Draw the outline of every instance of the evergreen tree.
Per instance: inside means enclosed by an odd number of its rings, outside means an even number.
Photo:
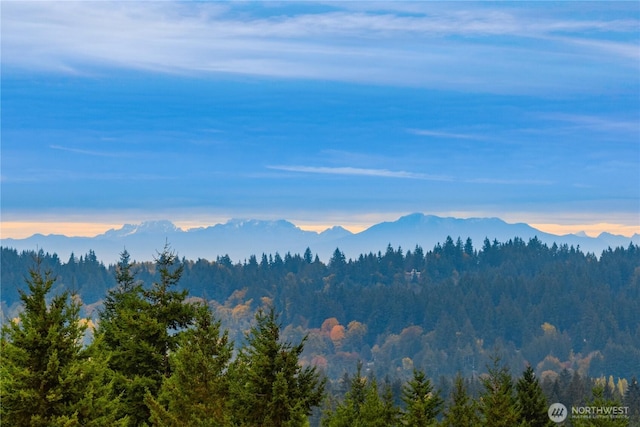
[[[344,394],[344,398],[342,402],[337,404],[334,410],[329,409],[323,416],[322,423],[322,427],[349,427],[358,425],[360,422],[360,416],[361,408],[364,404],[367,392],[367,378],[362,376],[362,362],[358,361],[356,369],[356,373],[351,379],[347,373],[343,376],[342,383],[347,388]]]
[[[194,317],[194,307],[184,302],[188,294],[188,290],[175,290],[184,270],[184,266],[179,260],[176,254],[170,248],[167,243],[162,251],[155,259],[156,268],[161,280],[152,283],[150,289],[144,291],[144,295],[150,306],[150,314],[161,326],[161,336],[155,337],[154,342],[150,342],[156,349],[157,353],[162,355],[161,373],[167,377],[170,373],[170,368],[168,360],[169,352],[175,350],[180,336],[179,331],[189,326]]]
[[[364,401],[360,409],[359,417],[356,421],[355,426],[362,427],[391,427],[393,426],[386,423],[390,422],[388,408],[380,397],[376,378],[368,378]]]
[[[630,425],[640,425],[640,388],[637,377],[633,376],[629,384],[624,396],[624,405],[629,408]]]
[[[229,415],[228,386],[226,371],[234,346],[229,340],[227,331],[221,332],[221,322],[215,319],[207,306],[203,304],[196,307],[195,325],[181,336],[178,349],[170,355],[171,376],[164,379],[157,400],[149,393],[145,400],[151,411],[151,421],[158,426],[229,426]]]
[[[547,412],[548,406],[546,398],[530,364],[524,371],[522,377],[516,382],[516,388],[517,404],[521,419],[530,427],[551,427],[555,424],[550,420]]]
[[[80,304],[74,296],[66,292],[52,297],[47,305],[47,298],[55,281],[50,272],[41,273],[39,262],[37,268],[30,271],[30,279],[26,280],[29,292],[19,291],[24,307],[17,320],[4,325],[2,329],[0,356],[0,384],[1,396],[0,417],[3,424],[17,426],[102,426],[121,425],[123,420],[117,419],[118,399],[114,393],[106,360],[93,346],[83,347],[81,342],[87,328],[87,321],[79,318]]]
[[[110,366],[116,373],[116,386],[122,397],[126,413],[129,417],[130,425],[136,426],[148,422],[150,411],[144,400],[148,391],[155,398],[164,378],[170,376],[169,353],[176,349],[181,330],[188,326],[193,318],[194,310],[192,306],[184,303],[188,292],[174,290],[184,269],[175,255],[166,244],[164,250],[156,257],[156,268],[159,278],[149,289],[145,289],[142,283],[136,282],[127,250],[122,253],[116,269],[117,288],[108,292],[104,309],[100,314],[100,320],[97,334],[106,350],[111,352]]]
[[[384,426],[393,427],[398,426],[400,422],[400,417],[401,413],[399,408],[395,404],[395,402],[392,384],[386,380],[383,388],[382,401],[382,414],[381,418]]]
[[[355,376],[351,378],[349,388],[342,403],[338,404],[334,411],[327,411],[322,421],[323,427],[393,427],[399,425],[399,410],[394,404],[391,388],[388,384],[381,398],[375,377],[369,378],[362,376],[362,363],[358,362]]]
[[[573,427],[627,427],[634,424],[630,424],[630,420],[625,416],[617,417],[613,417],[605,415],[596,414],[594,417],[580,418],[572,417],[572,421]],[[605,409],[614,407],[618,408],[622,406],[619,401],[609,399],[605,397],[605,385],[598,384],[592,388],[592,400],[587,402],[586,406]],[[628,414],[620,414],[623,415],[630,415]]]
[[[454,388],[451,395],[451,403],[444,412],[443,427],[474,427],[479,425],[480,421],[478,416],[475,402],[469,397],[463,377],[459,373],[454,380]]]
[[[443,401],[438,392],[434,392],[432,384],[423,371],[419,370],[413,370],[413,377],[403,388],[402,399],[406,406],[405,410],[402,417],[404,425],[419,427],[424,427],[434,425],[441,408]]]
[[[315,367],[300,367],[299,358],[303,350],[306,338],[296,345],[280,342],[280,326],[273,306],[266,313],[260,309],[256,315],[256,323],[246,336],[247,344],[241,348],[237,358],[230,367],[230,374],[233,418],[236,423],[244,426],[269,427],[287,426],[292,427],[305,425],[313,407],[318,406],[324,395],[325,380],[321,380]]]
[[[484,390],[481,396],[480,410],[483,420],[483,425],[490,427],[511,427],[519,425],[520,414],[519,414],[514,394],[512,378],[506,366],[500,366],[500,357],[494,357],[492,366],[488,367],[488,373],[487,377],[482,379]]]

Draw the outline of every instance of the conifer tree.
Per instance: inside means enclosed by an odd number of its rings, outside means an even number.
[[[627,389],[624,396],[624,405],[629,408],[629,413],[630,425],[640,425],[640,388],[637,377],[634,375],[628,385]]]
[[[586,418],[572,418],[571,420],[574,427],[627,427],[634,424],[630,424],[629,414],[617,414],[613,418],[612,415],[596,414],[592,417],[590,416]],[[622,406],[619,401],[605,397],[605,385],[597,384],[592,389],[592,400],[586,403],[586,406],[604,409],[613,407],[618,408]]]
[[[462,376],[459,373],[454,380],[454,388],[451,397],[451,404],[444,412],[443,426],[448,427],[474,427],[480,425],[480,421],[477,413],[476,404],[469,396]]]
[[[186,426],[228,426],[230,421],[229,413],[228,384],[226,372],[233,348],[233,344],[229,340],[227,331],[221,332],[221,322],[215,319],[206,304],[196,306],[195,325],[184,333],[180,338],[179,346],[175,352],[170,355],[171,376],[164,378],[157,400],[149,392],[145,400],[150,409],[152,423],[157,426]]]
[[[518,411],[514,394],[512,378],[506,366],[500,366],[500,357],[494,357],[492,366],[488,367],[488,376],[482,380],[484,390],[481,396],[480,410],[483,420],[483,424],[488,427],[513,427],[519,425],[520,415]]]
[[[432,384],[423,371],[414,369],[412,378],[403,388],[402,399],[406,406],[405,410],[402,417],[404,425],[418,427],[424,427],[434,425],[441,408],[443,401],[438,392],[434,392]]]
[[[522,377],[516,382],[516,388],[517,404],[521,419],[530,427],[551,427],[555,425],[549,418],[548,413],[548,406],[546,398],[530,364],[524,371]]]
[[[342,402],[337,405],[334,411],[326,412],[321,424],[326,427],[393,427],[399,425],[399,411],[393,402],[393,396],[389,384],[385,389],[381,398],[375,377],[368,377],[362,376],[362,363],[358,362],[355,376],[351,378],[349,388]]]
[[[399,408],[395,405],[393,391],[391,383],[386,380],[383,388],[382,399],[382,417],[383,425],[390,427],[398,426],[400,422],[400,417],[401,413]]]
[[[360,422],[360,417],[361,409],[364,404],[367,393],[367,378],[362,376],[362,362],[358,361],[355,376],[350,378],[346,372],[343,378],[343,383],[347,388],[342,402],[337,404],[334,410],[328,410],[324,415],[322,422],[322,427],[346,427],[357,426]]]
[[[247,335],[247,344],[241,349],[236,359],[230,368],[230,376],[233,418],[236,424],[259,427],[304,426],[307,422],[312,408],[319,405],[324,395],[325,380],[321,380],[315,367],[300,367],[299,358],[304,348],[305,338],[297,346],[280,340],[280,325],[273,306],[266,313],[260,309],[256,315],[256,322]]]
[[[364,401],[360,409],[360,413],[355,426],[362,427],[392,427],[392,425],[387,424],[388,420],[388,413],[384,413],[388,410],[380,397],[376,378],[368,378]]]
[[[47,303],[48,296],[55,281],[50,272],[41,273],[38,259],[38,266],[30,271],[30,278],[26,280],[29,291],[19,291],[24,307],[17,320],[4,325],[2,329],[0,356],[0,387],[1,393],[0,418],[3,424],[14,426],[104,426],[121,425],[123,421],[116,416],[119,403],[118,397],[114,394],[109,371],[103,354],[97,352],[93,346],[83,347],[82,339],[87,328],[87,321],[79,317],[80,305],[75,296],[65,292],[55,296]]]
[[[129,417],[130,425],[136,426],[148,422],[150,411],[144,400],[147,392],[155,398],[164,378],[170,376],[169,353],[176,349],[181,330],[187,327],[193,319],[193,307],[185,302],[187,291],[174,290],[184,270],[177,257],[167,244],[156,258],[156,270],[159,276],[159,281],[155,282],[147,289],[140,283],[136,282],[128,252],[123,252],[116,269],[117,288],[108,292],[104,309],[100,314],[100,321],[96,335],[100,337],[106,351],[111,352],[110,366],[116,373],[116,386],[122,397],[126,413]]]

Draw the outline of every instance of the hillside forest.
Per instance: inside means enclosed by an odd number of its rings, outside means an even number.
[[[263,254],[235,263],[226,255],[210,261],[180,259],[168,244],[149,262],[131,261],[125,249],[118,265],[103,266],[92,251],[64,262],[55,254],[2,248],[2,417],[13,425],[321,425],[325,426],[426,425],[550,425],[547,410],[549,402],[561,402],[567,407],[590,404],[627,405],[631,418],[611,420],[612,425],[635,425],[640,406],[637,378],[640,356],[640,246],[608,249],[597,256],[573,247],[542,244],[538,239],[484,242],[478,250],[470,240],[448,238],[429,251],[388,247],[385,252],[364,254],[348,260],[338,248],[325,264],[309,248],[302,254]],[[590,420],[575,419],[564,425],[589,425]]]

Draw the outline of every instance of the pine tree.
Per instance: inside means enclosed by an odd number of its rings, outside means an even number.
[[[151,420],[155,426],[224,426],[229,425],[228,381],[225,375],[234,345],[229,341],[227,331],[221,332],[220,320],[215,320],[207,305],[203,304],[196,307],[195,325],[181,336],[178,349],[170,355],[171,376],[164,379],[157,400],[149,392],[145,400],[151,411]]]
[[[386,380],[383,388],[382,399],[382,417],[383,425],[388,427],[392,427],[400,425],[400,417],[401,413],[399,408],[395,404],[393,390],[391,383]]]
[[[506,366],[500,366],[500,359],[497,357],[493,357],[493,366],[488,367],[488,376],[482,380],[484,390],[481,396],[480,412],[483,418],[483,424],[488,427],[513,427],[519,424],[520,415],[518,411],[514,394],[512,378]]]
[[[628,414],[619,414],[624,416],[613,418],[605,415],[586,418],[572,418],[572,423],[574,427],[627,427],[634,424],[629,423]],[[614,407],[618,408],[622,406],[620,402],[614,399],[605,398],[605,385],[599,384],[592,388],[592,401],[587,402],[586,406],[601,408],[609,408]]]
[[[230,375],[233,417],[236,423],[245,426],[293,427],[305,425],[313,407],[318,406],[324,395],[325,380],[321,380],[315,367],[300,367],[299,358],[304,348],[305,337],[298,345],[280,342],[280,328],[275,311],[272,306],[266,313],[260,309],[256,315],[256,325],[252,327],[246,338],[247,342],[230,368]]]
[[[624,405],[629,408],[630,425],[640,425],[640,388],[637,377],[634,375],[628,385],[627,389],[624,396]]]
[[[413,377],[403,388],[402,399],[406,406],[402,419],[405,425],[419,427],[424,427],[434,425],[441,408],[443,401],[438,392],[434,392],[432,384],[423,371],[419,370],[413,370]]]
[[[358,362],[356,373],[349,382],[349,388],[342,402],[337,405],[334,411],[327,411],[322,420],[323,427],[394,427],[399,425],[399,409],[394,405],[391,387],[387,384],[381,398],[375,377],[366,377],[362,375],[362,363]]]
[[[448,427],[474,427],[479,425],[480,421],[478,416],[475,402],[469,397],[464,380],[459,373],[454,380],[454,388],[451,397],[451,404],[444,412],[443,426]]]
[[[516,382],[516,388],[517,404],[521,419],[521,421],[525,421],[527,426],[534,427],[551,427],[555,425],[549,418],[548,413],[548,406],[546,398],[530,364],[524,371],[522,377]]]
[[[376,379],[373,377],[368,379],[367,384],[364,401],[360,409],[359,416],[354,426],[363,427],[391,427],[385,419],[386,408],[380,396]]]
[[[356,373],[351,379],[347,373],[343,376],[342,384],[347,387],[343,401],[337,404],[334,410],[330,410],[326,411],[321,422],[323,427],[354,427],[360,424],[360,417],[361,409],[364,404],[367,393],[367,378],[362,375],[362,362],[358,361],[356,368]]]
[[[114,394],[110,375],[104,355],[96,351],[94,346],[83,347],[82,339],[87,328],[87,321],[79,317],[80,304],[74,296],[66,292],[52,297],[50,303],[46,302],[55,280],[49,271],[41,274],[39,260],[37,268],[30,271],[30,277],[27,281],[29,292],[19,291],[24,307],[17,320],[3,326],[2,331],[0,359],[0,386],[2,403],[0,413],[3,424],[15,426],[102,426],[121,425],[122,421],[116,415],[119,403],[118,397]]]
[[[100,314],[100,320],[96,335],[100,338],[105,350],[111,352],[110,366],[116,373],[116,387],[121,394],[126,413],[129,417],[131,425],[136,426],[147,422],[151,413],[145,402],[145,394],[150,393],[155,398],[164,378],[170,376],[169,353],[177,348],[177,341],[181,335],[180,331],[188,326],[193,319],[194,311],[193,306],[184,303],[188,292],[174,290],[180,279],[183,269],[176,256],[170,249],[169,245],[165,245],[164,249],[156,258],[156,269],[160,280],[154,283],[147,289],[135,280],[128,252],[123,252],[116,269],[117,288],[108,292],[104,309]]]

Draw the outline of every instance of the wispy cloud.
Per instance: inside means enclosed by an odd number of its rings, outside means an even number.
[[[88,150],[75,148],[58,145],[53,144],[48,146],[52,149],[91,156],[106,157],[121,157],[130,156],[130,153],[124,153],[112,152],[100,151]]]
[[[531,186],[552,185],[553,181],[547,180],[525,179],[506,178],[508,179],[490,178],[466,178],[441,175],[433,175],[416,172],[401,171],[384,169],[346,167],[303,166],[299,165],[288,166],[283,165],[266,166],[268,169],[289,172],[331,175],[356,176],[361,176],[382,178],[403,179],[424,180],[429,181],[452,182],[471,184],[510,185],[524,185]]]
[[[529,186],[532,185],[536,186],[545,185],[553,185],[555,182],[548,180],[518,179],[505,179],[483,178],[478,178],[474,179],[463,180],[467,183],[478,184],[485,184],[508,185],[519,185],[517,186],[525,185]]]
[[[637,120],[628,120],[620,118],[615,118],[604,116],[584,115],[565,113],[545,113],[537,115],[542,119],[571,124],[571,126],[591,131],[595,131],[611,133],[626,133],[630,135],[635,135],[636,137],[640,135],[640,122]]]
[[[3,65],[51,70],[83,72],[105,66],[176,73],[236,73],[282,77],[322,79],[511,93],[529,93],[541,90],[575,90],[575,73],[581,75],[590,90],[597,91],[614,64],[629,76],[638,72],[638,62],[628,63],[629,56],[637,55],[637,41],[605,39],[610,33],[630,35],[637,34],[638,19],[629,18],[593,19],[572,18],[571,14],[540,13],[522,8],[464,5],[446,6],[434,4],[366,5],[332,4],[327,11],[315,13],[274,9],[267,13],[260,4],[236,5],[227,3],[159,2],[8,2],[3,4],[2,29]],[[600,70],[592,65],[604,62],[608,68]],[[572,56],[573,49],[579,49],[580,56]]]
[[[412,179],[439,181],[451,181],[450,177],[439,175],[430,175],[422,173],[409,172],[405,171],[394,171],[386,169],[354,168],[356,167],[327,167],[305,166],[290,166],[274,165],[272,166],[266,166],[270,169],[291,172],[333,175],[363,176],[389,178]]]
[[[483,140],[487,138],[481,135],[458,133],[440,131],[424,129],[408,129],[407,132],[414,135],[434,137],[441,138],[462,139],[479,140]]]

